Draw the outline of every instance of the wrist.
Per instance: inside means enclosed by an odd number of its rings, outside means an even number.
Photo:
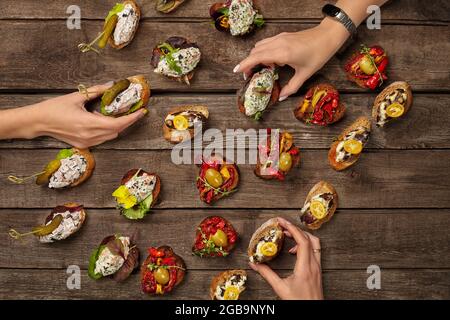
[[[334,48],[335,48],[335,52],[343,45],[350,36],[349,31],[338,21],[330,17],[325,17],[321,22],[318,27],[320,28],[327,39],[327,43]]]

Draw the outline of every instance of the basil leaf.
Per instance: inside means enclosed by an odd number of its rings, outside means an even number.
[[[257,15],[254,20],[254,24],[258,27],[262,27],[265,23],[264,19],[262,15]]]
[[[229,16],[229,9],[228,7],[224,7],[219,9],[216,11],[224,15],[225,16]]]
[[[180,66],[177,63],[171,54],[167,54],[164,58],[165,58],[170,68],[171,69],[180,75],[182,74],[182,70]]]
[[[124,10],[125,6],[123,3],[116,3],[116,4],[109,12],[106,18],[105,17],[105,21],[108,21],[112,16],[117,14]]]

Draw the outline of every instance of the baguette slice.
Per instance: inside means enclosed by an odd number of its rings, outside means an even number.
[[[163,134],[165,139],[170,142],[174,144],[180,143],[180,142],[189,140],[193,138],[195,133],[194,128],[182,131],[174,129],[168,127],[164,120],[163,127]],[[197,112],[203,115],[206,121],[209,117],[209,112],[207,106],[195,105],[190,105],[186,106],[182,106],[174,108],[169,111],[169,115],[185,111],[190,111]]]
[[[254,263],[264,263],[273,260],[281,251],[284,241],[285,236],[282,228],[276,218],[272,218],[264,223],[255,231],[250,240],[247,253],[249,258],[253,257],[256,252],[258,244],[261,240],[261,239],[270,234],[270,231],[276,229],[277,238],[276,242],[277,248],[277,252],[274,256],[270,257],[264,257],[259,261],[254,261]]]
[[[139,84],[142,86],[141,99],[143,103],[141,108],[146,108],[148,104],[151,95],[151,91],[150,86],[148,81],[144,75],[138,75],[130,77],[127,79],[132,83]],[[134,112],[137,111],[136,109]]]
[[[311,230],[315,230],[320,228],[323,224],[331,219],[335,212],[338,206],[338,195],[334,187],[329,183],[325,181],[319,181],[309,192],[306,198],[304,205],[311,201],[314,196],[325,193],[331,193],[333,196],[332,204],[328,211],[326,216],[322,220],[317,220],[310,224],[303,222],[301,223]]]
[[[343,131],[335,142],[331,146],[328,155],[328,159],[331,167],[337,171],[341,171],[346,169],[356,163],[361,155],[362,151],[359,155],[352,155],[348,160],[341,162],[336,162],[336,149],[340,142],[344,140],[345,136],[350,132],[362,126],[370,133],[371,129],[371,124],[370,120],[366,117],[358,117],[356,121],[349,126]]]
[[[137,23],[132,35],[128,41],[120,45],[116,45],[114,39],[114,32],[113,32],[108,40],[108,44],[113,48],[117,49],[121,49],[127,46],[132,42],[139,27],[139,23],[141,16],[141,11],[139,7],[135,1],[133,0],[127,0],[122,2],[125,5],[130,4],[133,8],[136,13],[137,17],[138,23]]]
[[[243,277],[247,278],[247,272],[244,270],[238,269],[234,269],[236,270],[228,270],[220,273],[212,279],[212,281],[210,287],[210,296],[212,300],[217,300],[215,293],[218,287],[224,285],[232,276],[239,275]],[[243,289],[245,290],[245,286]]]
[[[75,181],[69,186],[74,187],[79,185],[88,179],[92,174],[95,167],[95,160],[93,156],[88,149],[82,149],[72,148],[72,150],[74,154],[78,154],[82,156],[86,159],[87,162],[85,171],[78,180]]]
[[[381,104],[386,98],[388,96],[396,90],[399,89],[403,89],[405,92],[407,97],[406,101],[403,105],[404,109],[404,113],[399,117],[401,118],[408,112],[412,105],[413,99],[411,88],[407,82],[403,81],[398,81],[393,83],[388,86],[376,97],[372,110],[372,117],[374,122],[376,123],[380,108]],[[388,118],[390,122],[390,120],[395,120],[395,118]]]

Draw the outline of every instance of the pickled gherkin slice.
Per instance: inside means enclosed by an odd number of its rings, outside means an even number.
[[[52,221],[48,224],[43,226],[39,226],[32,229],[32,231],[35,235],[40,237],[48,235],[52,233],[61,223],[63,219],[63,215],[58,214],[53,217]]]
[[[119,15],[115,14],[109,18],[105,24],[102,37],[99,39],[98,46],[102,50],[106,45],[116,26],[118,21],[118,16]]]
[[[130,86],[130,82],[128,79],[124,79],[117,82],[103,94],[101,101],[102,101],[102,109],[106,106],[110,105],[119,94],[125,90]],[[104,113],[104,110],[101,112]]]
[[[61,165],[61,161],[58,159],[54,159],[48,163],[44,170],[44,173],[40,174],[36,179],[36,184],[41,185],[43,185],[48,184],[50,179],[51,175],[57,171]]]

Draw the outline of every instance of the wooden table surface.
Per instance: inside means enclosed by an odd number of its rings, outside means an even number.
[[[97,159],[97,168],[89,181],[78,188],[56,192],[30,183],[12,186],[5,178],[10,174],[25,175],[39,170],[64,144],[50,138],[41,138],[30,141],[0,141],[0,299],[19,298],[44,299],[64,298],[148,299],[141,292],[137,273],[120,285],[109,279],[90,281],[86,271],[91,250],[107,235],[117,232],[128,234],[138,228],[141,256],[152,245],[170,245],[184,258],[189,269],[184,283],[168,299],[207,299],[210,280],[218,271],[230,268],[248,268],[245,251],[251,234],[264,221],[273,216],[284,216],[298,223],[298,215],[308,190],[319,180],[324,179],[334,184],[341,199],[340,206],[332,220],[315,233],[321,238],[325,297],[331,299],[347,299],[450,298],[450,114],[449,1],[394,0],[382,10],[382,30],[369,30],[364,26],[359,28],[359,41],[341,55],[335,57],[309,81],[327,80],[339,89],[349,111],[342,122],[326,128],[307,126],[295,120],[292,111],[300,97],[293,97],[280,104],[260,124],[248,119],[239,113],[235,104],[235,91],[242,83],[241,77],[232,73],[233,67],[246,56],[256,41],[285,31],[304,30],[317,24],[321,18],[320,9],[326,1],[308,0],[260,0],[259,4],[268,24],[261,30],[246,39],[235,39],[212,28],[207,17],[212,0],[191,0],[169,16],[155,12],[153,1],[142,1],[143,18],[135,41],[122,51],[107,49],[102,55],[78,53],[77,44],[94,38],[101,27],[105,14],[116,1],[3,0],[0,15],[0,109],[21,106],[75,90],[78,84],[90,85],[141,73],[148,75],[153,91],[148,116],[116,140],[91,149]],[[161,125],[166,112],[173,106],[195,103],[206,104],[210,110],[210,128],[282,128],[292,132],[304,158],[302,164],[284,183],[262,181],[254,176],[251,165],[241,165],[242,181],[238,192],[213,206],[207,206],[199,200],[194,181],[199,170],[193,165],[173,165],[170,160],[171,146],[162,138]],[[330,168],[326,159],[328,148],[333,138],[359,115],[370,115],[370,107],[376,95],[361,89],[346,80],[342,67],[345,60],[360,42],[383,45],[391,60],[388,72],[389,82],[406,79],[414,90],[414,105],[405,119],[382,130],[375,128],[367,149],[358,163],[348,171],[337,173]],[[111,194],[124,172],[133,167],[142,167],[159,173],[163,182],[162,202],[143,221],[129,221],[118,214]],[[203,58],[195,79],[190,87],[168,80],[153,73],[149,61],[154,45],[172,35],[185,36],[198,43],[202,50]],[[88,215],[87,223],[74,238],[50,245],[39,244],[35,238],[28,238],[21,242],[10,239],[7,234],[10,227],[25,231],[42,222],[51,207],[69,201],[76,201],[86,206]],[[222,215],[233,223],[241,237],[236,250],[226,259],[202,259],[192,256],[190,251],[196,226],[203,218],[212,214]],[[243,299],[269,299],[276,298],[269,286],[254,271],[250,271],[248,287]],[[67,30],[66,25],[66,8],[74,3],[80,5],[83,19],[81,30]],[[68,290],[66,286],[68,265],[78,265],[82,269],[81,290]],[[381,269],[381,290],[369,290],[366,285],[368,265],[378,265]],[[296,259],[286,252],[270,265],[284,275],[289,273]],[[283,71],[282,78],[284,82],[290,73]]]

